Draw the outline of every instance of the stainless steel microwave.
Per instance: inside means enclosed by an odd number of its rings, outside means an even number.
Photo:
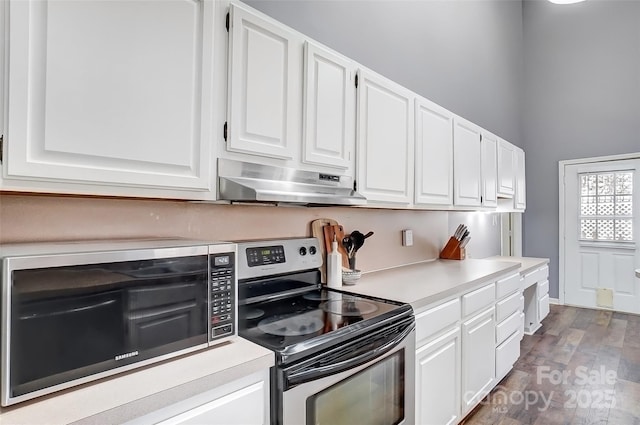
[[[237,310],[236,245],[231,243],[178,240],[131,241],[25,244],[4,245],[0,247],[2,287],[1,388],[1,406],[7,406],[43,395],[227,341],[237,335]]]

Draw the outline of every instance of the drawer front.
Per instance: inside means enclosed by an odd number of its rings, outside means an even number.
[[[509,371],[520,356],[520,335],[516,332],[496,348],[496,377],[500,379]]]
[[[523,294],[521,294],[520,299],[520,311],[524,312],[525,308],[524,310],[525,303],[525,299]]]
[[[495,282],[486,286],[469,293],[463,295],[462,299],[463,315],[466,316],[470,315],[482,309],[491,305],[495,300]]]
[[[516,312],[503,321],[499,323],[496,327],[496,343],[500,344],[515,332],[519,332],[521,325],[521,321],[520,312]]]
[[[549,292],[549,284],[548,280],[545,280],[545,281],[538,283],[537,291],[537,295],[538,299],[540,299]]]
[[[523,305],[524,299],[522,296],[521,292],[518,291],[510,296],[496,303],[496,319],[498,323],[505,319],[515,312],[524,310]],[[522,299],[522,305],[521,302],[521,297]]]
[[[423,312],[416,314],[416,341],[419,342],[454,324],[460,319],[461,311],[461,306],[460,299],[457,298],[429,309]]]
[[[517,273],[507,277],[496,282],[496,298],[499,299],[507,295],[520,289],[521,285],[520,280],[520,275]]]
[[[524,335],[525,316],[524,312],[523,311],[521,314],[520,312],[521,323],[520,330],[519,328],[520,334],[520,339],[522,339]]]
[[[538,300],[538,313],[539,321],[541,321],[548,315],[549,311],[549,295],[547,294],[542,297],[542,298]]]
[[[547,279],[549,270],[547,265],[544,266],[525,275],[524,276],[524,287],[527,287],[537,282],[543,281]]]

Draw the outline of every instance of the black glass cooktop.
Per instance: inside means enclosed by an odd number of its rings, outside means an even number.
[[[310,284],[303,279],[288,278],[268,283],[256,283],[254,288],[245,286],[240,288],[240,304],[238,313],[239,323],[238,327],[240,336],[275,351],[279,363],[306,356],[335,345],[376,328],[401,316],[412,313],[410,306],[390,301],[363,297]],[[292,287],[296,293],[272,293],[267,297],[265,287],[279,288]]]

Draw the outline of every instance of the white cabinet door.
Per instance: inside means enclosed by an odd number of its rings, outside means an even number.
[[[467,412],[491,390],[495,376],[495,319],[494,306],[480,313],[474,317],[463,323],[462,332],[462,415]]]
[[[497,159],[497,147],[498,145],[496,136],[490,133],[482,131],[481,148],[482,152],[481,157],[482,183],[482,206],[493,207],[497,206],[497,176],[498,172]]]
[[[515,164],[516,168],[515,173],[516,177],[515,196],[515,200],[514,205],[516,210],[524,211],[526,207],[526,192],[525,169],[525,153],[522,149],[515,147],[515,157],[516,159]]]
[[[437,424],[441,425],[457,423],[460,416],[460,351],[461,347],[460,340],[460,327],[456,328],[430,343],[416,350],[416,424]]]
[[[229,100],[227,130],[227,150],[282,159],[293,159],[299,151],[300,139],[302,85],[301,81],[303,41],[300,37],[285,26],[269,19],[263,18],[236,4],[232,4],[230,9],[229,60]]]
[[[210,154],[212,135],[213,42],[214,2],[173,0],[159,2],[61,1],[17,1],[11,1],[8,20],[9,42],[8,107],[10,111],[4,141],[7,146],[4,171],[4,178],[105,184],[109,185],[208,190],[210,183]]]
[[[498,137],[497,157],[498,165],[498,196],[512,197],[515,190],[515,147],[510,143]]]
[[[410,205],[413,195],[414,145],[414,94],[407,89],[371,71],[359,70],[357,130],[358,149],[357,168],[357,190],[370,201]]]
[[[307,41],[305,45],[304,115],[304,127],[303,162],[344,169],[353,169],[355,145],[355,108],[356,90],[354,78],[355,74],[355,67],[351,61],[319,46],[314,43]]]
[[[454,119],[454,134],[453,138],[454,154],[454,204],[458,206],[481,206],[482,187],[481,180],[481,129],[476,125],[457,116]]]
[[[453,113],[422,97],[417,97],[415,103],[415,204],[419,205],[424,204],[453,205]]]

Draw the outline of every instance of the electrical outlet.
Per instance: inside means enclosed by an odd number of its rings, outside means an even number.
[[[406,229],[402,231],[402,246],[413,246],[413,235],[412,230],[408,229]]]

